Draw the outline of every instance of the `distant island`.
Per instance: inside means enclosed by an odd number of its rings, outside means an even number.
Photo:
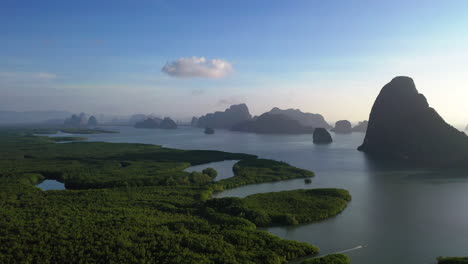
[[[159,128],[164,129],[177,129],[178,127],[178,126],[175,122],[175,121],[168,117],[165,117],[161,122],[159,125]]]
[[[191,126],[203,128],[214,128],[229,129],[233,131],[247,132],[267,134],[312,134],[315,128],[331,128],[322,115],[318,114],[306,113],[298,109],[289,109],[283,110],[279,108],[275,107],[259,116],[252,117],[246,104],[239,104],[231,106],[223,112],[209,113],[199,118],[193,117],[191,121]]]
[[[321,128],[330,129],[331,127],[325,120],[323,116],[319,114],[307,113],[300,111],[302,110],[296,109],[289,109],[283,110],[276,107],[275,107],[268,112],[266,113],[275,114],[280,114],[288,117],[291,119],[298,121],[301,125],[306,127]]]
[[[90,116],[89,119],[85,113],[81,113],[78,115],[74,114],[70,117],[64,120],[63,123],[65,127],[72,128],[96,128],[98,124],[97,120],[94,116]]]
[[[232,131],[237,131],[258,133],[269,134],[303,134],[308,133],[312,134],[315,128],[309,127],[305,127],[300,124],[297,120],[294,120],[284,115],[278,114],[265,113],[253,119],[238,123],[231,128]]]
[[[333,142],[332,138],[329,132],[324,128],[317,128],[314,130],[313,137],[313,143],[318,144],[328,144]]]
[[[192,119],[192,126],[196,121],[196,127],[204,128],[209,127],[215,129],[219,128],[222,129],[231,129],[234,125],[239,123],[243,121],[250,120],[252,117],[246,104],[239,104],[237,105],[233,105],[231,106],[223,112],[218,111],[214,113],[210,113],[203,116],[197,119],[196,117]]]
[[[159,128],[159,125],[162,121],[162,119],[154,117],[149,117],[145,119],[144,120],[136,122],[134,126],[136,128]]]
[[[371,155],[441,166],[465,165],[468,160],[468,137],[464,134],[445,122],[443,118],[429,105],[424,95],[419,93],[412,79],[408,77],[397,77],[383,87],[374,104],[370,113],[369,124],[363,144],[358,149]]]
[[[355,126],[352,128],[352,132],[366,132],[367,130],[368,125],[368,121],[366,120],[361,122],[360,122]]]
[[[177,129],[178,125],[171,118],[167,117],[163,119],[158,118],[154,117],[149,117],[144,120],[136,123],[134,127],[137,128],[148,128],[157,129],[155,128],[162,129]]]
[[[353,132],[352,131],[352,127],[351,123],[347,120],[340,120],[335,123],[335,127],[331,129],[332,132],[345,134]]]

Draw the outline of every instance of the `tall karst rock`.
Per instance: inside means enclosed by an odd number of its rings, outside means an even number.
[[[210,113],[203,116],[198,119],[197,126],[203,128],[209,127],[216,129],[216,128],[229,129],[233,127],[234,125],[243,121],[250,120],[252,117],[250,113],[246,104],[240,104],[236,105],[231,106],[223,112],[218,111],[214,113]]]
[[[366,135],[363,143],[358,149],[370,155],[405,160],[412,162],[441,166],[464,165],[468,160],[468,137],[464,134],[445,122],[443,118],[429,105],[425,97],[418,92],[412,79],[408,77],[397,77],[383,87],[374,104],[371,111]]]

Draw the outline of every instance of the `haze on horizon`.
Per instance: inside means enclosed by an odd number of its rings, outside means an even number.
[[[26,111],[35,110],[60,110],[118,115],[129,115],[135,113],[152,113],[184,119],[227,108],[230,104],[247,103],[252,114],[257,115],[276,107],[285,108],[298,108],[303,111],[322,114],[329,121],[344,119],[355,121],[367,119],[374,100],[381,88],[395,76],[402,75],[413,77],[419,91],[425,95],[430,103],[450,124],[468,124],[468,79],[465,75],[468,71],[468,2],[463,0],[429,1],[327,1],[214,1],[143,0],[88,1],[27,1],[3,0],[0,11],[0,67],[0,110]]]

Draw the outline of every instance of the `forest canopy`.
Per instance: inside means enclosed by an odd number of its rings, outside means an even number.
[[[213,151],[190,151],[171,149],[153,145],[92,142],[76,142],[57,144],[54,139],[34,135],[36,131],[24,129],[1,129],[0,134],[0,226],[0,263],[59,263],[66,259],[68,263],[242,263],[284,263],[288,260],[318,253],[318,248],[307,243],[285,240],[264,231],[257,230],[255,225],[248,217],[232,215],[208,205],[212,193],[217,190],[253,183],[314,176],[312,172],[296,168],[282,162],[258,159],[251,155]],[[208,170],[194,174],[182,171],[189,166],[230,159],[240,160],[234,167],[235,177],[214,183],[215,171]],[[34,186],[45,179],[53,179],[63,182],[68,190],[56,191],[43,191]],[[247,205],[249,210],[255,210],[255,199]],[[300,198],[302,191],[297,191]]]

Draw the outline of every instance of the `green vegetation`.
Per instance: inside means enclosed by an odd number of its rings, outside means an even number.
[[[468,262],[468,257],[439,257],[437,258],[438,264],[467,264]]]
[[[95,134],[112,133],[118,133],[120,132],[110,130],[100,129],[79,128],[62,128],[58,131],[64,132],[62,133],[79,134]]]
[[[351,263],[350,259],[347,255],[341,254],[333,254],[318,258],[316,258],[308,259],[300,263],[303,264],[349,264]]]
[[[211,151],[191,151],[170,149],[152,145],[91,142],[73,142],[65,144],[55,144],[53,139],[32,135],[38,131],[24,129],[2,129],[0,135],[0,263],[61,263],[65,260],[70,263],[284,263],[288,260],[317,253],[319,248],[307,243],[285,240],[266,232],[257,230],[255,225],[247,219],[230,215],[206,205],[211,202],[206,200],[214,190],[262,182],[296,178],[311,177],[313,173],[290,166],[286,163],[256,159],[251,155]],[[189,166],[228,159],[242,160],[235,165],[235,176],[229,179],[213,183],[213,170],[191,173],[182,171]],[[63,182],[69,190],[57,191],[42,191],[34,185],[45,179],[55,179]],[[246,203],[250,210],[256,210],[264,201],[259,197]],[[305,210],[298,213],[300,221]],[[282,199],[276,196],[272,204]],[[297,200],[303,195],[297,194]],[[333,198],[341,197],[337,194]]]
[[[47,139],[57,142],[61,142],[76,141],[87,140],[87,138],[85,137],[50,137]]]
[[[305,178],[307,179],[304,179],[304,182],[307,184],[311,184],[312,182],[313,181],[309,178]]]
[[[231,153],[216,151],[189,151],[164,148],[155,145],[107,143],[99,142],[74,142],[66,144],[52,144],[54,138],[33,136],[25,133],[21,138],[13,132],[9,134],[2,133],[0,140],[0,161],[1,173],[18,175],[28,173],[36,173],[50,179],[56,179],[64,182],[67,189],[86,189],[159,185],[172,185],[209,184],[212,179],[207,180],[202,177],[182,171],[186,168],[195,165],[217,161],[233,159],[255,158],[251,155]]]
[[[78,191],[43,191],[22,184],[2,192],[0,218],[0,263],[61,263],[65,260],[69,263],[213,263],[281,263],[288,259],[318,252],[316,248],[305,243],[284,240],[262,231],[257,231],[252,223],[240,218],[231,217],[205,209],[198,202],[196,198],[199,189],[186,187],[147,187]]]
[[[217,174],[217,171],[215,169],[211,168],[207,168],[203,170],[202,173],[207,175],[210,176],[211,180],[212,179],[216,178]]]
[[[284,225],[291,225],[322,220],[336,215],[346,208],[348,202],[352,198],[346,190],[336,189],[312,189],[310,190],[298,190],[256,194],[248,196],[245,198],[227,198],[211,199],[206,202],[207,206],[211,207],[220,212],[232,215],[233,216],[246,218],[259,226]]]
[[[216,190],[230,189],[244,185],[259,183],[278,181],[299,178],[307,178],[312,177],[316,174],[310,171],[294,167],[284,162],[264,159],[242,159],[233,166],[234,175],[236,176],[219,181],[216,186]]]
[[[32,128],[27,130],[31,132],[34,134],[55,134],[59,132],[59,131],[64,133],[75,134],[93,134],[114,133],[120,133],[117,131],[107,130],[96,128],[93,129],[89,128],[72,128],[61,126],[45,126],[38,128]]]

